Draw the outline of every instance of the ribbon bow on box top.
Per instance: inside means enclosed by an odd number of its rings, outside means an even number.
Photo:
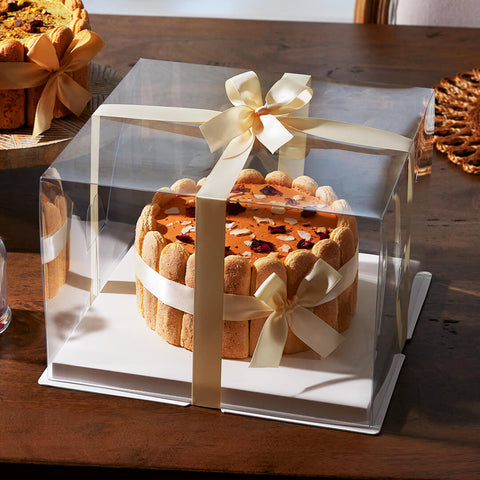
[[[11,62],[3,63],[0,74],[0,89],[12,89],[31,88],[44,85],[36,110],[33,136],[37,136],[50,128],[56,97],[71,111],[79,117],[92,95],[75,81],[69,74],[86,66],[102,48],[104,44],[102,39],[96,34],[88,30],[82,30],[73,39],[60,61],[58,59],[55,48],[47,35],[39,35],[33,46],[27,52],[28,62]]]
[[[309,103],[313,93],[308,85],[310,77],[302,75],[286,74],[273,86],[266,96],[265,105],[263,102],[260,82],[255,73],[250,71],[228,79],[225,84],[227,96],[234,106],[201,125],[200,129],[207,141],[212,152],[222,147],[235,138],[241,138],[244,143],[248,145],[256,137],[272,154],[279,148],[294,137],[285,126],[286,119],[284,116],[293,113]]]
[[[408,152],[411,146],[412,139],[378,129],[342,122],[317,118],[290,116],[309,103],[313,94],[310,84],[310,76],[306,75],[286,73],[272,86],[263,103],[259,79],[254,72],[248,71],[228,79],[225,83],[226,93],[233,106],[201,124],[200,129],[212,152],[227,145],[223,158],[235,157],[252,149],[255,138],[259,140],[272,154],[293,138],[292,132],[298,132],[334,141],[360,145],[367,147],[389,149]]]

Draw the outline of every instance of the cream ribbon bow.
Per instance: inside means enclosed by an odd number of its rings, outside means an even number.
[[[46,34],[40,35],[28,52],[29,62],[10,62],[2,64],[0,72],[0,89],[10,89],[29,88],[44,85],[36,110],[33,136],[38,136],[51,126],[56,97],[71,111],[76,115],[80,115],[91,97],[90,93],[72,78],[69,73],[74,72],[87,65],[100,50],[104,44],[103,40],[95,33],[88,30],[82,30],[74,38],[59,62],[54,46]]]
[[[317,260],[309,274],[301,282],[294,297],[289,299],[287,295],[287,287],[284,281],[273,272],[259,288],[253,296],[224,295],[224,320],[237,321],[259,318],[269,315],[263,326],[249,367],[279,367],[287,337],[289,326],[296,336],[322,357],[326,357],[340,345],[344,337],[309,309],[336,298],[351,282],[356,263],[356,256],[352,261],[344,275],[334,269],[321,259]]]
[[[272,87],[266,96],[264,104],[262,100],[260,82],[255,72],[248,71],[228,79],[225,83],[226,93],[233,106],[201,124],[200,129],[212,152],[226,146],[222,159],[246,156],[253,146],[254,140],[258,139],[272,154],[293,138],[293,131],[325,139],[379,149],[387,149],[405,152],[409,152],[413,141],[405,136],[366,126],[331,120],[309,117],[291,116],[310,102],[313,92],[310,87],[311,77],[307,75],[285,73]]]
[[[315,264],[311,272],[302,280],[295,296],[291,299],[287,298],[286,284],[274,273],[262,284],[255,294],[257,298],[265,302],[273,311],[266,320],[258,340],[257,345],[250,364],[251,367],[278,367],[282,357],[289,326],[295,335],[322,357],[327,357],[343,341],[344,337],[313,313],[309,308],[319,305],[340,279],[341,275],[320,258]]]
[[[285,116],[298,110],[310,102],[313,92],[309,85],[311,76],[286,73],[275,83],[266,96],[265,103],[263,103],[261,87],[258,77],[254,72],[248,71],[228,79],[225,83],[226,93],[233,106],[200,126],[202,132],[212,152],[231,142],[235,138],[243,137],[244,142],[249,146],[256,137],[272,154],[279,148],[294,137],[284,124]]]

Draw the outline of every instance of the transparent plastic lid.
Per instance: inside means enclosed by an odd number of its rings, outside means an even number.
[[[103,118],[100,129],[100,163],[97,184],[104,186],[147,191],[153,191],[170,186],[180,178],[190,178],[197,181],[207,176],[222,152],[212,153],[197,126],[178,125],[160,122]],[[355,215],[376,218],[382,218],[407,157],[406,153],[395,153],[311,138],[307,138],[303,173],[315,179],[319,185],[330,185],[339,198],[345,198]],[[330,83],[312,78],[313,97],[308,107],[308,116],[358,124],[381,129],[414,138],[433,101],[433,90],[424,88],[399,88],[387,86],[365,86]],[[221,111],[231,106],[225,91],[225,81],[244,70],[221,67],[148,60],[141,59],[104,103],[200,108]],[[91,119],[45,173],[44,178],[51,176],[67,181],[89,184],[92,180],[90,168]],[[245,167],[265,172],[278,168],[278,154],[271,155],[258,141]],[[265,93],[282,75],[257,72]]]

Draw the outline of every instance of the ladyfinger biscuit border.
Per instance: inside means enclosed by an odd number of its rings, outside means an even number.
[[[320,258],[337,270],[355,253],[358,236],[356,221],[344,200],[338,199],[331,187],[318,185],[312,178],[305,175],[292,179],[283,172],[273,171],[264,176],[256,169],[247,168],[240,172],[236,184],[258,185],[257,189],[264,185],[291,187],[293,198],[306,199],[313,197],[322,208],[326,206],[336,213],[328,213],[325,218],[331,218],[327,238],[320,239],[311,247],[294,249],[282,259],[273,252],[260,258],[255,262],[247,257],[226,252],[225,265],[225,293],[253,295],[263,281],[262,276],[268,271],[277,273],[286,283],[289,298],[293,298],[300,283],[311,270],[316,261]],[[137,224],[135,243],[137,250],[143,234],[150,229],[168,228],[167,217],[163,212],[170,210],[178,212],[178,208],[171,205],[179,195],[185,195],[187,199],[198,191],[205,179],[196,182],[188,178],[181,178],[168,188],[160,189],[154,195],[150,204],[145,206]],[[224,322],[224,331],[222,353],[222,358],[245,358],[253,353],[265,318],[241,322]],[[167,342],[192,350],[193,346],[193,315],[177,311],[173,327],[175,339],[170,338]],[[337,331],[343,331],[348,321],[344,320],[346,307],[341,310],[338,297],[311,310]],[[183,250],[178,259],[182,272],[165,276],[173,280],[194,288],[194,252],[191,245],[189,251]],[[294,335],[290,329],[283,353],[296,353],[308,350],[308,346]],[[172,307],[158,305],[156,332],[165,339],[166,335],[161,319],[164,311],[173,311]],[[182,234],[176,236],[163,249],[162,254],[185,241]],[[228,269],[237,263],[244,266],[244,271],[239,276]],[[348,301],[351,308],[353,299],[352,295],[347,296],[344,291],[344,301]],[[174,223],[192,224],[189,217],[186,222],[177,219]],[[194,196],[184,204],[195,205]],[[194,225],[185,227],[182,231],[195,230]],[[352,285],[348,290],[355,290],[357,285]],[[298,231],[303,227],[298,224]],[[161,267],[157,270],[162,274]],[[307,216],[305,222],[309,221]]]

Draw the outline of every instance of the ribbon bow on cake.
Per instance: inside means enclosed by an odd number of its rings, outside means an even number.
[[[60,61],[58,59],[55,48],[47,35],[39,35],[33,46],[27,52],[28,62],[11,62],[3,63],[0,74],[0,89],[11,89],[32,88],[45,84],[36,109],[33,136],[38,136],[51,126],[56,97],[71,111],[79,117],[92,95],[69,75],[87,65],[101,49],[104,44],[102,39],[96,34],[88,30],[82,30],[73,39]]]
[[[302,280],[294,297],[290,299],[287,296],[287,288],[285,282],[274,273],[259,287],[254,297],[268,307],[271,311],[262,328],[250,365],[252,367],[277,367],[280,363],[288,333],[289,326],[294,334],[322,357],[327,357],[345,338],[326,323],[309,309],[323,303],[327,295],[341,279],[341,275],[320,258],[314,265],[310,273]]]

